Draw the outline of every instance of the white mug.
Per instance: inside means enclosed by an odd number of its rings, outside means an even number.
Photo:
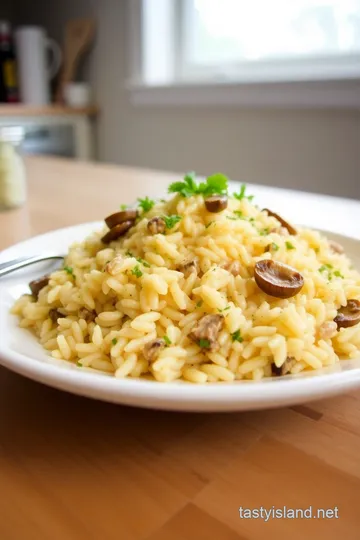
[[[68,106],[76,108],[86,107],[90,105],[91,101],[91,89],[89,84],[84,82],[70,82],[65,85],[64,90],[64,98],[65,102]]]
[[[62,54],[59,46],[54,40],[47,38],[44,28],[33,26],[26,26],[18,28],[15,32],[15,39],[17,55],[20,92],[21,101],[26,104],[33,105],[46,105],[50,103],[50,81],[56,74],[59,70],[62,60]],[[52,60],[50,65],[46,58],[48,49],[52,54]]]

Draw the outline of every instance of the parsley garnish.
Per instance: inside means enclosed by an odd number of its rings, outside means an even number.
[[[339,270],[335,270],[333,273],[334,276],[344,279],[344,277]]]
[[[134,256],[131,251],[130,252],[129,250],[125,252],[126,256],[131,257],[133,257]]]
[[[167,335],[163,335],[165,336],[163,338],[167,346],[171,345],[172,343],[170,339]]]
[[[144,213],[145,213],[151,210],[155,204],[155,201],[148,198],[148,196],[147,195],[144,199],[138,198],[139,205],[142,209]]]
[[[137,277],[138,278],[140,278],[143,274],[144,273],[140,270],[139,265],[136,265],[131,271],[131,273]]]
[[[120,209],[124,211],[125,210],[127,209],[127,205],[125,204],[121,204],[120,207]]]
[[[149,268],[150,266],[150,264],[146,261],[143,259],[139,257],[136,257],[136,260],[144,266]]]
[[[177,215],[173,215],[171,216],[162,216],[165,222],[165,225],[167,229],[171,229],[181,220],[181,216]]]
[[[226,311],[230,309],[232,307],[229,305],[227,306],[223,309],[218,309],[218,310],[220,313]]]
[[[111,342],[112,342],[113,345],[116,345],[118,340],[116,339],[118,338],[113,338]]]
[[[214,222],[215,224],[215,221],[210,221],[205,227],[206,229],[210,227]]]
[[[259,231],[260,236],[266,236],[268,235],[270,231],[269,228],[265,228]]]
[[[241,336],[240,328],[233,333],[232,332],[231,336],[233,343],[234,341],[243,342],[243,338]]]
[[[232,212],[240,219],[245,219],[245,218],[242,211],[237,210],[237,211]]]
[[[73,268],[71,267],[65,266],[63,269],[64,271],[68,273],[68,274],[73,276],[74,274]]]
[[[275,243],[274,242],[270,244],[270,249],[274,251],[278,251],[279,250],[279,246]]]
[[[209,349],[210,347],[210,341],[207,339],[200,339],[199,342],[199,346],[202,348]]]
[[[203,300],[199,300],[196,304],[196,308],[197,306],[198,308],[202,306],[203,302]]]
[[[295,247],[290,241],[286,241],[285,243],[287,250],[291,250],[296,249]]]
[[[207,177],[206,181],[198,184],[196,182],[196,176],[194,172],[191,172],[184,176],[184,182],[176,182],[169,185],[168,192],[171,193],[178,193],[185,197],[190,197],[197,194],[201,194],[205,196],[217,194],[222,195],[227,194],[228,183],[228,179],[225,175],[218,173]]]
[[[231,216],[227,216],[225,217],[229,220],[236,220],[240,219],[239,217]]]
[[[76,364],[78,367],[83,367],[83,364],[82,363],[78,361]]]
[[[330,264],[325,264],[323,265],[318,269],[321,273],[325,271],[332,270],[333,268],[334,267]]]
[[[251,203],[252,199],[253,201],[254,195],[247,196],[245,193],[246,193],[246,185],[244,184],[242,184],[239,193],[234,193],[233,195],[236,199],[241,200],[245,198],[249,200]]]

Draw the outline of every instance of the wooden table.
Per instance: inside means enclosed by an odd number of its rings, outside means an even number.
[[[27,380],[4,369],[0,369],[0,540],[223,540],[292,538],[360,539],[360,514],[358,507],[360,488],[360,393],[355,392],[337,398],[288,409],[240,414],[184,414],[135,409],[98,402],[57,391]],[[73,163],[60,160],[32,158],[27,160],[29,179],[29,202],[20,210],[0,214],[0,249],[35,234],[59,227],[102,218],[123,203],[131,203],[137,195],[159,195],[174,175],[124,168]],[[256,187],[254,191],[262,204],[270,199],[273,207],[291,209],[294,220],[337,230],[348,227],[347,233],[360,235],[360,221],[355,221],[360,209],[360,203]],[[337,509],[338,519],[240,519],[238,507],[249,508],[281,508],[285,505],[289,508]],[[342,223],[336,223],[333,218],[340,215]]]

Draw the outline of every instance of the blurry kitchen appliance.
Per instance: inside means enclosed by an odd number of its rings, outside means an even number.
[[[44,28],[33,26],[24,26],[17,29],[15,33],[16,48],[18,63],[18,69],[21,101],[26,104],[33,105],[46,105],[50,103],[50,80],[55,76],[59,69],[62,61],[62,56],[60,48],[56,42],[46,37]],[[53,56],[49,66],[47,56],[49,50]]]
[[[84,53],[89,47],[93,39],[95,31],[95,21],[91,19],[75,19],[67,22],[65,30],[64,49],[64,60],[55,97],[55,102],[60,103],[64,102],[64,88],[66,84],[74,81],[79,62]]]

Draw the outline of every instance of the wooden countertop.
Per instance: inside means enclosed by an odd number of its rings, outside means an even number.
[[[0,117],[21,117],[46,116],[62,116],[66,115],[77,116],[96,116],[99,111],[97,106],[93,105],[80,108],[74,108],[63,105],[35,106],[20,104],[0,104]]]
[[[0,540],[165,540],[314,539],[358,539],[360,523],[358,500],[360,489],[360,392],[355,392],[339,397],[301,406],[271,411],[231,414],[184,414],[136,409],[93,401],[48,388],[0,368]],[[25,208],[0,214],[0,249],[29,236],[60,227],[101,218],[122,203],[130,203],[139,195],[160,195],[175,175],[121,167],[84,164],[46,158],[28,158],[29,200]],[[307,206],[305,221],[336,230],[339,226],[329,219],[334,207],[344,217],[348,232],[357,236],[360,230],[354,218],[360,210],[360,202],[254,187],[253,191],[262,204],[264,198],[271,199],[279,210],[286,204],[293,209],[298,222],[296,203]],[[259,510],[261,506],[267,509],[294,508],[337,509],[338,519],[239,519],[239,507]]]

